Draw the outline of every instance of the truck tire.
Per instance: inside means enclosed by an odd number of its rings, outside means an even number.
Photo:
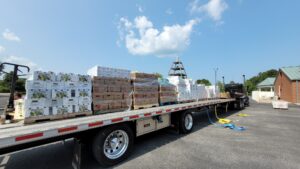
[[[241,99],[241,101],[240,99],[237,106],[238,110],[241,110],[245,108],[245,105],[244,100]]]
[[[194,121],[193,114],[189,111],[185,111],[181,113],[179,119],[179,132],[182,134],[186,134],[191,132],[194,126]]]
[[[115,165],[121,162],[129,156],[133,148],[134,136],[132,129],[127,125],[125,124],[118,124],[103,129],[99,131],[97,135],[95,136],[93,141],[92,144],[92,150],[94,157],[99,164],[104,167],[107,167]]]

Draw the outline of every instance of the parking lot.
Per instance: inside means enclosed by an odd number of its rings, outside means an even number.
[[[234,121],[237,126],[244,126],[247,130],[240,132],[215,126],[209,123],[207,116],[205,112],[196,114],[194,131],[190,134],[186,135],[179,135],[172,129],[166,129],[138,138],[135,143],[135,148],[129,159],[113,168],[129,169],[136,168],[198,168],[204,169],[213,168],[232,168],[241,169],[254,168],[267,169],[271,168],[282,169],[298,169],[300,165],[299,157],[300,155],[300,107],[293,106],[288,110],[273,110],[270,104],[253,104],[249,107],[241,112],[233,111],[220,115],[228,118]],[[0,169],[18,169],[16,168],[45,169],[71,169],[72,153],[73,143],[70,141],[65,144],[61,142],[39,147],[9,155],[0,157]],[[99,168],[98,164],[87,155],[83,158],[83,168],[92,169]],[[240,117],[236,115],[239,113],[246,113],[250,115],[249,117]]]

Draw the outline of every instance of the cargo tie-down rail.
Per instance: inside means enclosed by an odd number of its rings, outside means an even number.
[[[165,106],[157,107],[145,109],[128,111],[97,115],[58,121],[44,122],[44,123],[13,127],[12,128],[0,129],[0,149],[22,144],[61,136],[78,132],[84,131],[95,128],[109,125],[144,118],[158,115],[171,113],[184,110],[200,107],[230,102],[235,100],[233,99],[217,99],[215,100],[209,100],[187,103]]]

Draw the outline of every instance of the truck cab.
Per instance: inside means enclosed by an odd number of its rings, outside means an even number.
[[[249,106],[249,97],[247,96],[245,88],[243,84],[233,83],[235,84],[226,84],[225,87],[225,92],[229,92],[231,97],[231,98],[235,98],[237,100],[233,103],[233,107],[236,109],[242,109],[246,106]]]

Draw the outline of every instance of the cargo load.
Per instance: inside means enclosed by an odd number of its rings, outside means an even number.
[[[175,86],[176,86],[177,96],[177,101],[180,102],[188,102],[193,100],[191,96],[190,85],[190,84],[189,80],[183,79],[181,77],[175,76],[171,76],[169,77],[168,78],[169,82]]]
[[[159,101],[160,105],[168,105],[177,103],[177,95],[176,86],[170,83],[167,79],[160,78],[158,79],[159,85]]]
[[[206,86],[207,96],[208,99],[211,99],[220,98],[220,91],[218,86],[212,85],[210,86]]]
[[[30,123],[38,120],[57,119],[75,117],[78,115],[86,114],[87,115],[92,114],[91,105],[91,78],[86,75],[78,75],[70,73],[60,73],[56,74],[52,72],[47,72],[35,71],[30,78],[26,81],[25,89],[26,87],[26,95],[24,99],[24,105],[23,112],[18,111],[17,115],[19,116],[18,119],[24,117],[26,122]],[[23,102],[19,101],[17,104],[21,104]]]
[[[131,77],[133,88],[133,109],[137,109],[153,107],[159,106],[158,95],[158,90],[159,86],[157,78],[157,75],[138,72],[133,72],[131,73]]]
[[[130,72],[129,70],[109,68],[97,66],[89,70],[88,74],[93,76],[92,82],[93,86],[93,109],[95,114],[114,112],[121,111],[130,110],[132,101],[131,97],[132,93],[132,88],[130,80]]]

